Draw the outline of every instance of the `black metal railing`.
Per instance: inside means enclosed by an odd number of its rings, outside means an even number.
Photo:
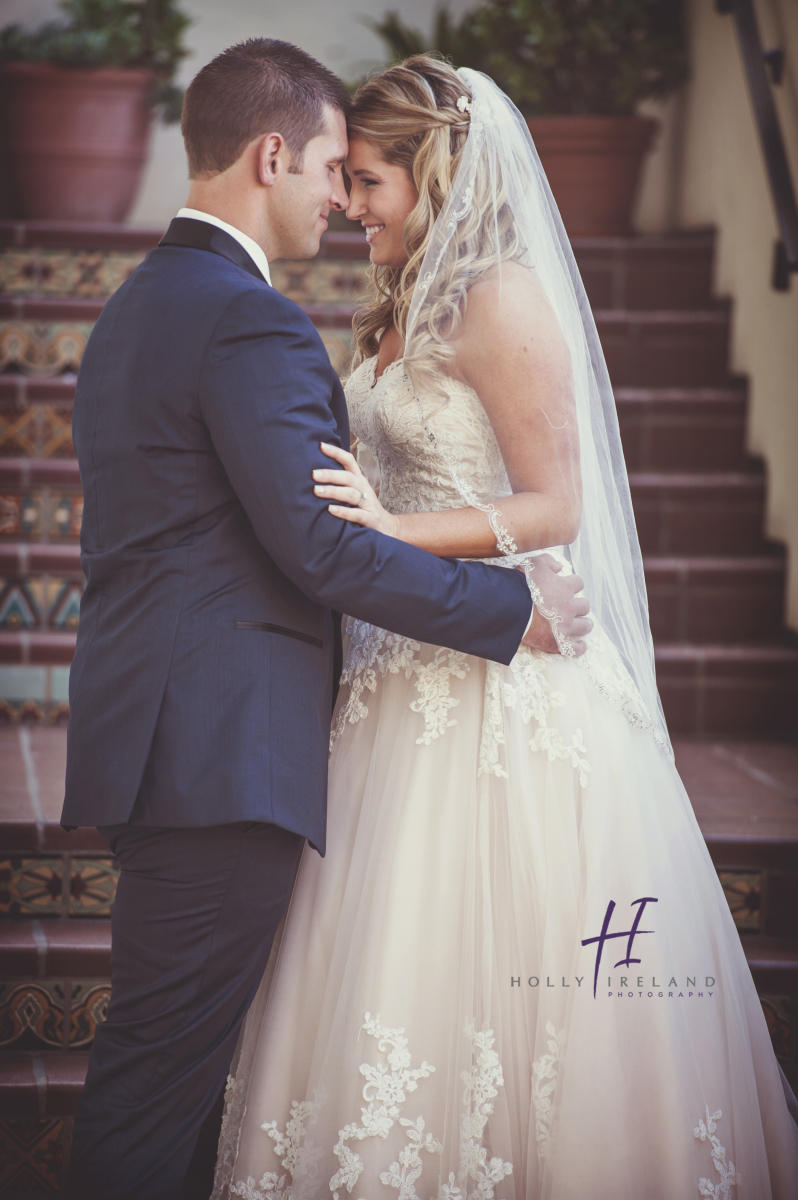
[[[769,67],[772,81],[778,85],[781,79],[784,55],[782,48],[763,51],[752,0],[716,0],[717,11],[733,15],[769,181],[780,236],[775,245],[772,280],[774,289],[784,291],[789,289],[790,273],[798,271],[798,208],[780,125],[768,74]]]

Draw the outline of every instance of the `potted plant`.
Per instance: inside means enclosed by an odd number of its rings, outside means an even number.
[[[444,9],[437,13],[432,50],[452,58],[454,65],[476,67],[493,77],[524,114],[568,232],[572,235],[607,235],[628,233],[643,160],[658,125],[654,120],[636,115],[636,107],[642,99],[667,96],[686,78],[687,66],[682,10],[679,0],[489,0],[453,25]],[[372,27],[388,45],[395,60],[423,48],[424,39],[391,13]]]
[[[154,111],[159,108],[165,122],[179,120],[183,94],[172,83],[178,63],[187,52],[181,38],[189,21],[172,0],[65,0],[61,5],[68,20],[48,23],[32,33],[15,24],[0,31],[0,76],[5,90],[7,147],[17,208],[24,218],[120,222],[127,215],[138,189],[146,157]]]

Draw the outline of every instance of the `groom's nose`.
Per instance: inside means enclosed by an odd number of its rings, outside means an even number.
[[[338,168],[335,172],[333,180],[333,188],[329,198],[330,206],[339,211],[343,211],[348,207],[349,199],[341,168]]]

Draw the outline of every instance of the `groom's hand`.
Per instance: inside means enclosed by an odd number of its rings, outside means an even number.
[[[521,643],[525,645],[552,654],[561,653],[549,621],[541,612],[541,607],[550,613],[555,612],[560,618],[558,633],[571,641],[576,658],[585,653],[587,646],[583,639],[593,627],[593,622],[588,616],[591,607],[586,599],[576,595],[583,587],[583,580],[576,574],[564,576],[560,574],[562,567],[551,555],[543,554],[535,558],[533,579],[543,598],[543,605],[534,604],[532,622]]]

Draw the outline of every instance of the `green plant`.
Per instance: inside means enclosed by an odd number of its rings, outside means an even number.
[[[175,0],[62,0],[60,6],[69,20],[48,22],[32,33],[17,24],[7,25],[0,33],[0,61],[46,62],[69,67],[138,67],[150,70],[153,77],[152,105],[160,108],[165,124],[180,120],[183,92],[173,82],[179,61],[188,53],[181,38],[191,19],[178,9]]]
[[[380,22],[366,18],[363,23],[373,30],[385,43],[392,63],[399,62],[408,57],[424,53],[433,53],[449,59],[455,66],[484,67],[484,51],[474,30],[475,20],[482,10],[465,14],[457,24],[452,21],[446,5],[437,8],[434,15],[432,40],[428,41],[422,33],[403,24],[400,16],[395,12],[387,12]]]
[[[455,65],[474,67],[492,76],[526,115],[563,114],[630,115],[643,98],[668,96],[688,75],[681,0],[489,0],[453,24],[446,9],[438,9],[432,42],[403,25],[397,14],[391,12],[372,27],[386,44],[393,62],[418,51],[436,52],[451,58]]]

